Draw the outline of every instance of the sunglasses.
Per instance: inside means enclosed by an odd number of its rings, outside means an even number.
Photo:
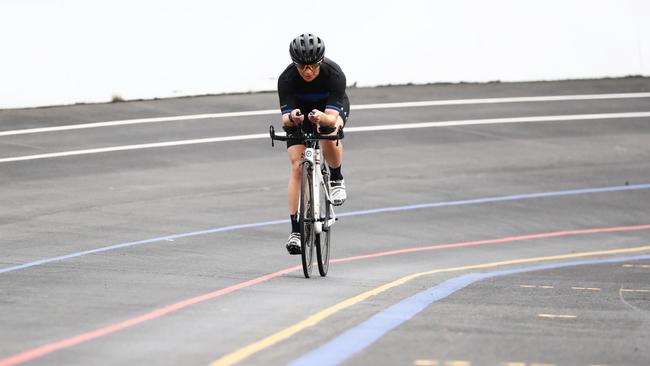
[[[294,63],[301,71],[305,71],[307,69],[311,69],[312,71],[318,68],[322,62],[323,61],[320,61],[316,63],[306,64]]]

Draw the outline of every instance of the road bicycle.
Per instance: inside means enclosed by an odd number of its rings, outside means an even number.
[[[301,177],[298,219],[300,227],[301,241],[301,257],[304,276],[308,279],[311,275],[313,264],[313,253],[315,247],[319,272],[322,277],[327,275],[329,265],[331,236],[332,227],[337,220],[333,205],[330,198],[329,168],[323,158],[320,146],[320,140],[328,140],[337,141],[343,139],[343,129],[338,129],[336,135],[322,135],[315,131],[304,131],[301,127],[298,133],[291,135],[276,135],[272,124],[269,131],[273,147],[275,141],[297,140],[303,142],[306,148],[301,163]]]

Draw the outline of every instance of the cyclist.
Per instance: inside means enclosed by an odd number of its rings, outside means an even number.
[[[327,135],[335,134],[337,129],[345,125],[350,109],[349,101],[345,91],[346,85],[346,78],[340,67],[330,59],[324,57],[325,47],[323,40],[312,34],[302,34],[291,41],[289,52],[293,62],[283,71],[278,80],[278,92],[282,115],[283,129],[290,135],[296,133],[301,128],[307,132],[317,127],[319,133]],[[294,255],[301,253],[299,225],[297,219],[298,203],[300,191],[301,171],[300,161],[306,147],[299,141],[291,141],[286,142],[291,168],[291,172],[288,185],[288,203],[291,221],[291,233],[286,243],[287,252]],[[341,142],[323,140],[320,145],[331,172],[330,193],[333,205],[341,205],[347,198],[344,181],[341,171],[343,148]]]

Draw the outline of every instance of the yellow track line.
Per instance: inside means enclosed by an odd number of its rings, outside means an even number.
[[[209,366],[229,366],[241,361],[246,358],[279,342],[286,339],[303,330],[316,324],[341,310],[345,309],[366,299],[420,277],[434,274],[452,272],[481,269],[510,265],[557,260],[562,260],[586,257],[641,252],[650,250],[650,245],[631,248],[578,253],[503,261],[434,270],[412,274],[401,278],[343,301],[308,317],[297,323],[265,338],[226,355],[213,362]]]

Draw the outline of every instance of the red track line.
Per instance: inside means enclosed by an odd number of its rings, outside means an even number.
[[[329,262],[333,263],[338,263],[385,256],[422,251],[464,247],[520,241],[538,239],[567,236],[578,235],[613,232],[634,231],[650,229],[650,224],[641,225],[616,227],[576,230],[570,230],[554,232],[508,237],[495,239],[456,243],[442,244],[409,248],[382,252],[365,255],[334,259]]]
[[[0,366],[14,366],[44,356],[48,354],[83,343],[107,335],[111,334],[147,321],[155,319],[190,306],[240,290],[298,270],[302,266],[294,266],[222,289],[188,299],[163,307],[133,318],[59,341],[40,346],[8,357],[0,360]],[[336,259],[330,262],[345,262],[421,251],[436,250],[512,242],[565,236],[601,233],[646,230],[650,229],[650,224],[640,225],[578,230],[571,230],[509,237],[477,241],[454,243],[410,248],[399,250],[386,251],[372,254]]]
[[[143,315],[117,323],[53,343],[48,344],[26,351],[14,355],[0,360],[0,366],[17,365],[46,355],[50,353],[74,346],[136,325],[182,309],[189,306],[215,298],[271,279],[298,270],[302,266],[296,266],[250,280],[236,285],[181,301],[152,311]]]

